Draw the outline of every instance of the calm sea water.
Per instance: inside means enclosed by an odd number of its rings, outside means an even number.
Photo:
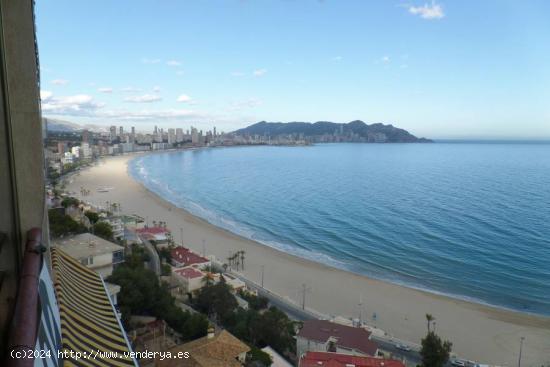
[[[550,315],[550,144],[437,144],[331,144],[306,147],[231,147],[149,155],[134,159],[130,166],[131,173],[153,191],[175,204],[221,227],[290,253],[351,271],[425,290],[526,312]]]

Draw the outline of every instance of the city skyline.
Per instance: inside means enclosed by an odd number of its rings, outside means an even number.
[[[296,2],[277,1],[262,3],[227,1],[212,6],[191,2],[165,2],[161,4],[144,1],[128,3],[71,3],[61,1],[51,4],[37,3],[36,15],[38,44],[40,53],[42,110],[45,116],[83,124],[134,126],[141,131],[150,131],[154,125],[184,129],[192,125],[204,130],[217,126],[220,131],[232,131],[260,121],[330,121],[343,123],[358,119],[371,123],[395,124],[418,136],[433,138],[498,138],[509,139],[550,138],[550,91],[550,47],[547,42],[550,30],[544,17],[550,6],[544,2],[453,2],[449,1],[377,2],[373,3],[324,1]],[[273,26],[273,19],[280,19],[283,26]]]

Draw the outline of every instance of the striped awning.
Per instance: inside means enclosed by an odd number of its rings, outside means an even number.
[[[55,290],[60,312],[62,345],[65,354],[64,361],[64,366],[136,366],[135,361],[130,354],[131,350],[123,329],[116,315],[115,310],[106,291],[105,285],[101,277],[95,272],[89,269],[59,249],[52,248],[52,264]],[[81,358],[76,359],[78,352]]]

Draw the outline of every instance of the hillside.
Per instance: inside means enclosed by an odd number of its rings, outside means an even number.
[[[389,143],[422,143],[433,142],[425,138],[419,138],[411,134],[407,131],[393,126],[377,123],[369,125],[359,120],[346,123],[337,123],[322,121],[313,123],[303,122],[291,122],[287,123],[262,121],[242,129],[236,130],[233,134],[241,136],[266,136],[271,138],[275,138],[283,136],[290,136],[299,137],[314,142],[346,142]]]

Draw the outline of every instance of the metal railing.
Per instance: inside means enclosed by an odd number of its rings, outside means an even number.
[[[42,236],[42,229],[34,228],[27,232],[27,239],[25,251],[23,259],[22,270],[20,274],[18,290],[9,339],[7,360],[5,365],[8,367],[30,367],[34,365],[34,353],[37,337],[39,314],[39,279],[42,263],[42,254],[43,250],[41,242]]]

